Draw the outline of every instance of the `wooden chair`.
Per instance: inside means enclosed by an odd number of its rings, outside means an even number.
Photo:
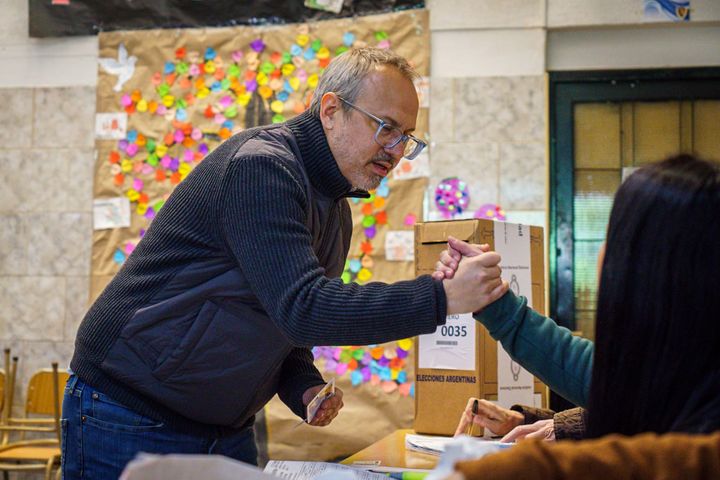
[[[0,368],[0,418],[2,415],[4,404],[4,400],[5,400],[4,396],[5,388],[6,377],[4,369]]]
[[[13,356],[11,364],[10,349],[6,348],[4,351],[5,372],[8,372],[3,378],[2,414],[0,416],[0,427],[9,425],[9,420],[12,414],[13,402],[13,394],[15,386],[15,377],[17,369],[18,358]],[[10,438],[10,431],[0,430],[0,446],[7,444]]]
[[[18,433],[21,437],[15,440],[10,439],[0,446],[0,471],[6,472],[13,471],[29,471],[36,470],[45,471],[45,480],[50,480],[53,476],[53,469],[60,464],[61,453],[60,446],[61,437],[60,426],[60,401],[62,385],[60,379],[61,375],[58,371],[58,364],[54,362],[51,370],[45,369],[37,372],[32,376],[28,385],[25,418],[14,418],[8,415],[3,411],[5,421],[0,426],[0,431],[8,435]],[[47,433],[47,437],[35,439],[25,439],[24,435],[31,432],[36,433],[42,432]],[[5,405],[12,404],[12,393],[6,390]],[[44,418],[30,417],[37,414],[50,414],[53,418]],[[67,372],[63,372],[62,376],[67,380]]]
[[[57,388],[57,396],[60,400],[60,408],[59,413],[61,413],[62,400],[65,385],[69,377],[69,373],[64,370],[57,370],[57,386],[53,377],[55,374],[53,369],[41,369],[34,374],[28,384],[25,407],[24,418],[10,418],[10,424],[29,425],[42,425],[51,426],[55,422],[54,418],[55,412],[55,396],[52,388]],[[20,439],[24,438],[26,432],[31,430],[22,430],[20,433]]]

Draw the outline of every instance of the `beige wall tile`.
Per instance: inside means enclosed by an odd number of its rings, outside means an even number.
[[[31,150],[8,150],[0,151],[0,169],[3,173],[0,177],[0,212],[36,212],[67,211],[69,207],[70,196],[76,194],[70,186],[69,171],[69,164],[76,161],[77,152],[69,149],[41,150],[33,149]],[[73,207],[79,207],[78,201],[73,199]],[[82,185],[83,190],[89,187]],[[84,179],[84,185],[89,180]]]
[[[0,215],[0,275],[27,275],[27,236],[24,224],[21,217],[17,215]]]
[[[527,77],[482,77],[456,80],[455,95],[455,140],[459,142],[530,142],[545,141],[546,134],[545,123],[544,77],[540,76]]]
[[[0,90],[0,123],[0,145],[3,148],[19,148],[31,146],[32,140],[33,90],[26,88],[4,88]],[[2,26],[0,26],[0,31],[2,31]]]
[[[28,173],[23,171],[24,159],[27,155],[27,151],[19,150],[0,150],[0,212],[7,213],[14,213],[22,211],[27,200],[27,184],[21,180]]]
[[[430,91],[430,117],[429,121],[430,127],[430,140],[433,142],[448,142],[453,140],[454,132],[454,80],[447,78],[438,77],[431,78]]]
[[[27,276],[15,277],[5,276],[0,278],[0,317],[5,325],[1,338],[6,341],[29,340],[42,340],[61,341],[63,337],[63,329],[65,314],[65,277],[49,277]]]
[[[92,230],[90,213],[49,213],[28,215],[26,217],[29,246],[28,247],[28,269],[31,274],[52,275],[89,275],[91,236]]]
[[[55,148],[70,147],[93,148],[94,142],[95,89],[91,87],[68,87],[64,88],[40,88],[35,90],[35,102],[33,140],[33,145],[39,147],[48,147]]]
[[[505,210],[544,209],[546,204],[545,197],[546,168],[545,163],[545,144],[540,142],[532,143],[505,143],[500,145],[500,204]]]
[[[68,172],[67,176],[68,180],[66,187],[67,191],[67,200],[65,206],[66,210],[72,212],[92,212],[94,171],[95,167],[95,151],[91,149],[79,149],[71,151],[68,161]]]

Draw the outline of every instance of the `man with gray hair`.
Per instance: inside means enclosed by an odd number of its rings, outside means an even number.
[[[325,382],[314,365],[310,347],[317,345],[352,345],[375,344],[432,332],[451,314],[476,311],[500,297],[508,287],[500,278],[499,255],[491,252],[463,261],[452,279],[435,280],[429,275],[394,283],[344,284],[340,278],[349,248],[352,225],[347,197],[368,197],[367,189],[375,189],[404,156],[412,160],[426,145],[413,135],[419,105],[413,82],[416,74],[404,59],[386,50],[363,48],[349,51],[330,62],[317,88],[309,110],[286,123],[249,129],[234,136],[218,147],[176,188],[126,263],[89,310],[79,329],[63,406],[63,478],[116,478],[135,453],[218,453],[250,463],[257,461],[252,427],[255,414],[276,394],[298,417],[305,418],[306,407]],[[321,406],[310,425],[328,425],[343,405],[340,389]]]

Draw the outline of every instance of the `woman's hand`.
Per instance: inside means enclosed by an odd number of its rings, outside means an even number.
[[[532,424],[517,426],[500,440],[502,442],[512,442],[523,439],[539,439],[549,441],[555,441],[554,423],[554,419],[547,419],[538,421]]]
[[[484,244],[478,245],[469,243],[456,239],[453,237],[448,237],[448,250],[443,250],[440,255],[439,261],[437,262],[435,271],[432,275],[434,279],[439,280],[448,279],[452,279],[459,266],[462,257],[474,257],[490,251],[489,244]]]
[[[523,422],[524,417],[521,413],[501,407],[493,403],[483,399],[470,398],[462,415],[455,433],[456,436],[467,432],[469,427],[472,423],[488,429],[498,435],[505,435]],[[473,405],[477,400],[477,413],[473,416]]]

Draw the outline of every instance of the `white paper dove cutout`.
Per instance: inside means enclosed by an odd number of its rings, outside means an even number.
[[[129,80],[133,76],[137,59],[138,58],[132,55],[128,57],[126,47],[121,43],[118,48],[118,56],[117,60],[112,58],[99,58],[98,61],[101,67],[109,74],[118,76],[117,82],[113,88],[114,91],[119,92],[122,88],[123,84]]]

